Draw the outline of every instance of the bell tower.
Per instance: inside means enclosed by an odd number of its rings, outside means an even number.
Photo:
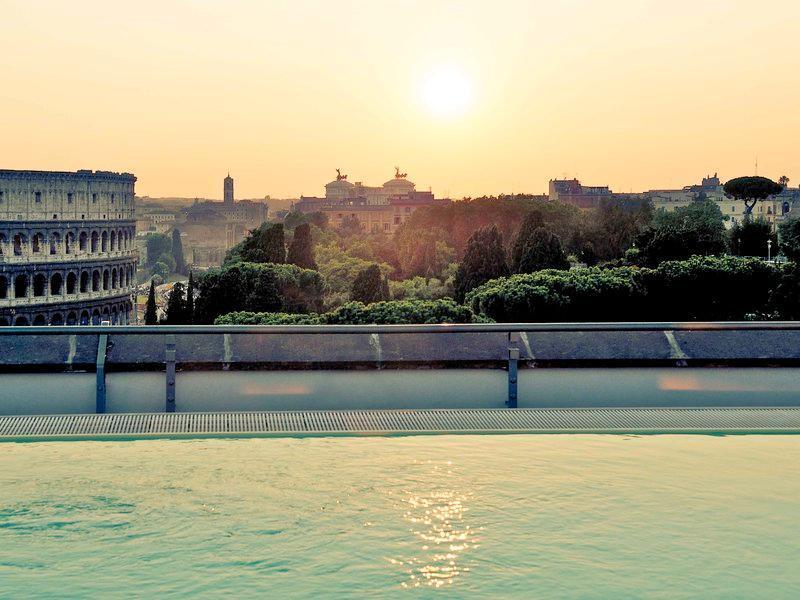
[[[224,181],[224,194],[223,198],[225,206],[230,206],[234,204],[234,181],[229,172]]]

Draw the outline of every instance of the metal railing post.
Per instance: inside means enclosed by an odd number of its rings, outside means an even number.
[[[513,332],[509,332],[508,337],[508,397],[506,403],[508,408],[518,408],[518,363],[520,356],[520,351],[518,345],[520,338],[519,333]]]
[[[176,337],[172,334],[165,335],[165,356],[166,378],[166,401],[165,410],[169,413],[175,412],[176,408],[175,399],[176,371]]]
[[[101,414],[106,412],[106,377],[105,368],[108,340],[108,334],[102,334],[98,336],[98,347],[96,359],[96,413]]]

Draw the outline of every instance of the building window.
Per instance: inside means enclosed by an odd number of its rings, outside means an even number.
[[[389,223],[384,223],[383,225],[384,231],[388,231],[389,229]]]
[[[399,215],[394,217],[394,223],[395,225],[399,225],[401,222],[401,218]]]
[[[71,192],[67,194],[67,202],[68,204],[72,204],[74,199],[74,196]]]
[[[406,213],[410,213],[411,211],[411,207],[405,207],[405,211]]]
[[[97,201],[97,195],[98,194],[94,193],[92,195],[92,202],[94,205]]]
[[[35,202],[37,203],[41,203],[42,199],[42,197],[41,192],[35,192]]]
[[[0,191],[0,203],[1,205],[4,201],[4,191]]]
[[[110,198],[110,202],[113,204],[115,201],[115,194],[112,193]]]

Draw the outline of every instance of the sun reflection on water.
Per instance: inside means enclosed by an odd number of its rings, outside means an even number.
[[[426,482],[424,489],[404,490],[401,500],[404,520],[410,524],[409,530],[419,542],[419,554],[401,560],[390,559],[391,563],[403,567],[410,580],[402,583],[402,587],[417,587],[428,586],[437,588],[451,584],[471,569],[464,564],[464,554],[478,547],[478,533],[483,527],[475,529],[464,520],[474,492],[455,488],[452,483],[461,479],[454,476],[452,462],[438,463],[428,461],[421,463],[432,468],[431,476],[421,480]]]

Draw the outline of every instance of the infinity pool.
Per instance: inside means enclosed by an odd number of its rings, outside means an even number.
[[[800,593],[800,437],[788,436],[463,436],[33,443],[0,445],[0,597],[197,597],[384,597],[388,594],[414,597],[621,598],[625,597],[796,598]]]

